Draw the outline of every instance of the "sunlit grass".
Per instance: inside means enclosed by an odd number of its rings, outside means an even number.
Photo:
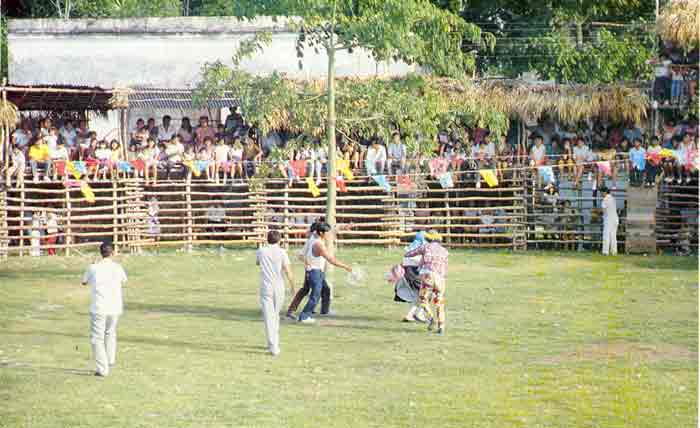
[[[79,284],[80,275],[91,258],[13,259],[0,266],[0,427],[335,427],[678,427],[695,426],[697,413],[698,291],[697,259],[662,257],[604,257],[592,254],[451,252],[447,297],[447,336],[428,336],[424,326],[399,323],[407,307],[393,302],[392,288],[382,281],[385,270],[400,259],[400,250],[372,249],[341,249],[340,257],[367,267],[367,282],[351,287],[339,271],[335,276],[335,318],[323,319],[318,326],[282,325],[282,355],[275,360],[267,355],[257,297],[258,281],[252,250],[120,257],[131,279],[125,291],[126,311],[119,328],[118,364],[110,378],[94,379],[88,339],[88,291]]]

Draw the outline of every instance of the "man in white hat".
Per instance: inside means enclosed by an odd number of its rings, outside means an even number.
[[[108,376],[110,369],[116,362],[117,339],[116,330],[119,318],[123,311],[122,286],[128,279],[122,266],[111,259],[113,248],[110,243],[103,243],[100,248],[102,260],[89,266],[83,277],[82,284],[91,286],[91,302],[90,306],[91,326],[90,340],[96,364],[95,376],[104,377]]]

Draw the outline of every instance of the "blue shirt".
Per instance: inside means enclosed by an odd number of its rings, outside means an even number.
[[[632,148],[629,152],[629,157],[635,169],[640,170],[645,170],[645,165],[646,159],[645,161],[646,152],[644,148]]]

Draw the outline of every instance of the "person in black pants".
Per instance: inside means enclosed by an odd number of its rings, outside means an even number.
[[[294,314],[303,300],[311,291],[311,286],[309,280],[309,271],[305,268],[305,277],[303,287],[297,291],[290,304],[287,311],[287,318],[296,320],[296,316]],[[324,277],[321,293],[321,315],[330,315],[331,297],[331,291]],[[318,239],[317,229],[318,225],[324,222],[324,218],[320,218],[311,225],[308,238],[301,253],[301,258],[306,253],[306,249],[316,239]]]

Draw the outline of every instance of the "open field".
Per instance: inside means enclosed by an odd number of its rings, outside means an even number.
[[[0,265],[0,427],[499,427],[689,427],[697,425],[698,361],[698,258],[632,257],[603,258],[592,254],[477,252],[452,252],[447,294],[447,336],[428,336],[424,326],[399,323],[407,307],[392,301],[392,289],[382,281],[386,268],[400,259],[400,250],[372,249],[341,249],[340,257],[367,266],[368,280],[361,286],[347,286],[344,274],[336,273],[336,316],[309,327],[286,322],[282,327],[282,355],[276,359],[267,355],[257,295],[258,283],[252,250],[202,251],[190,257],[181,253],[120,257],[131,279],[125,290],[126,312],[120,323],[118,363],[109,379],[94,378],[88,338],[88,290],[79,285],[81,272],[92,258],[14,259]],[[296,265],[297,281],[303,277]]]

